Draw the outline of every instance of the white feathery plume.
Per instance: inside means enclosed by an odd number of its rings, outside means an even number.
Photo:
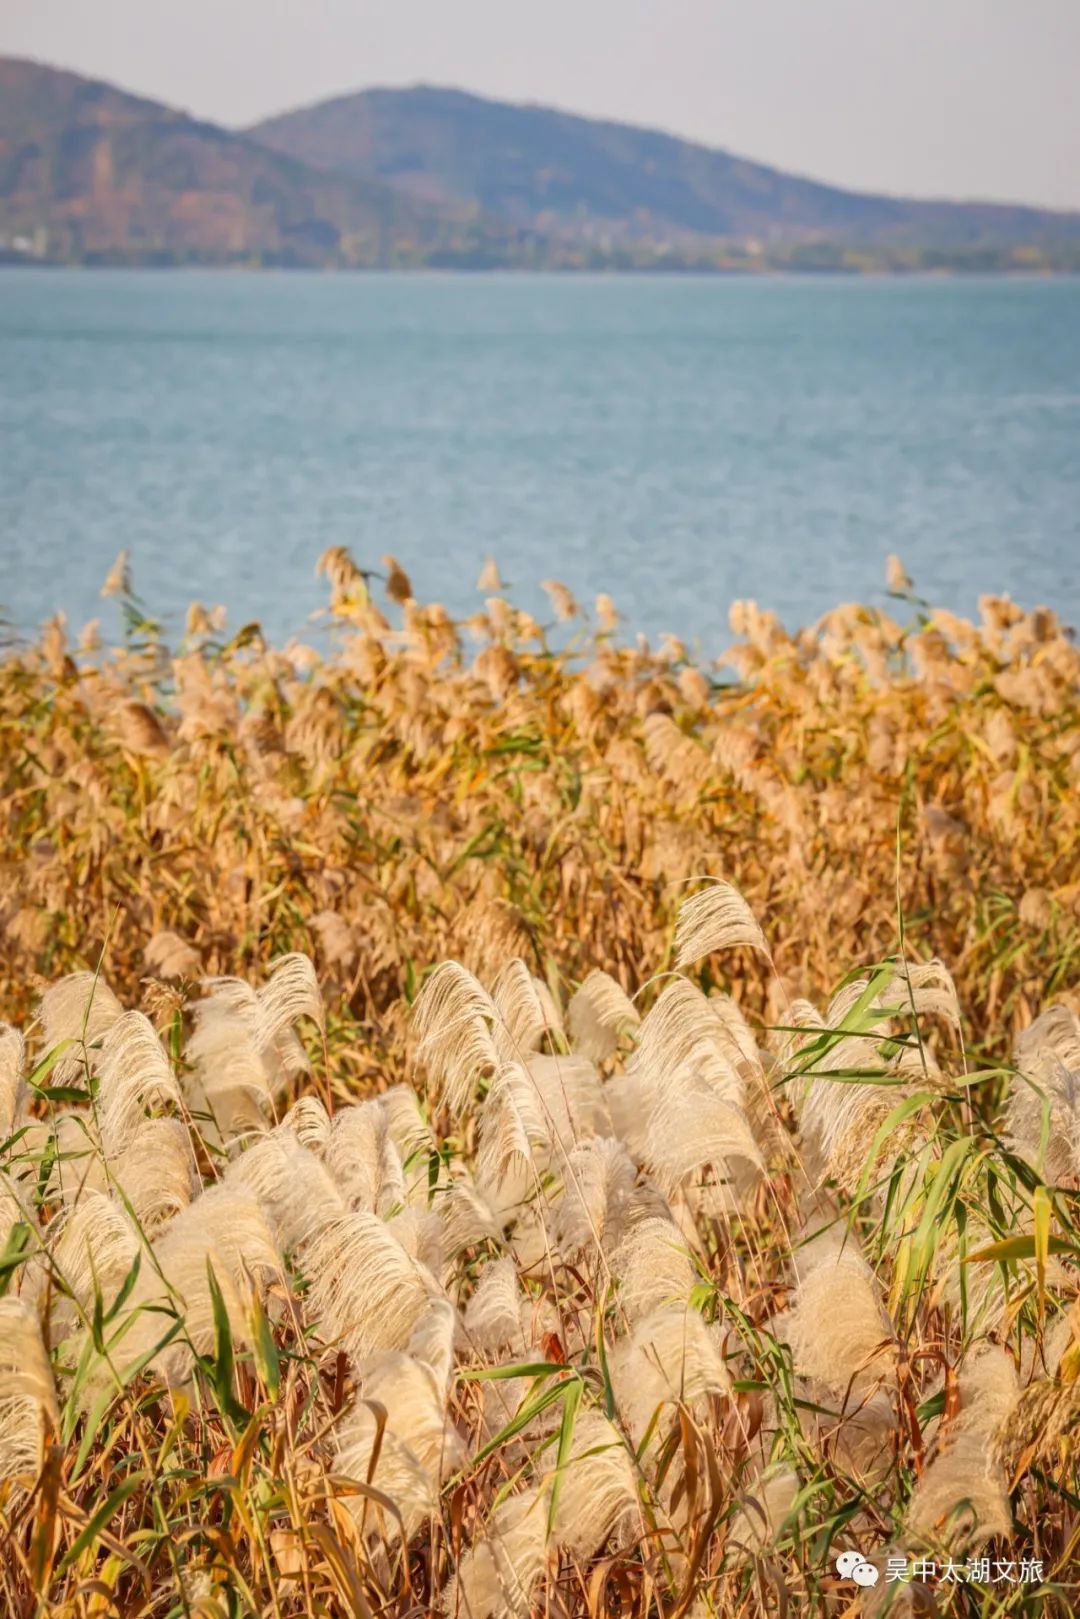
[[[402,1517],[406,1540],[416,1533],[425,1519],[437,1510],[441,1478],[462,1460],[462,1441],[446,1424],[444,1391],[428,1365],[403,1353],[383,1352],[361,1366],[362,1395],[339,1432],[334,1471],[373,1484],[395,1503]],[[397,1520],[358,1497],[350,1497],[348,1506],[356,1517],[365,1516],[369,1533],[392,1543],[402,1533]],[[379,1417],[371,1401],[385,1411],[383,1432],[379,1443]]]
[[[152,1363],[164,1380],[173,1385],[184,1382],[191,1373],[192,1355],[210,1352],[215,1340],[215,1317],[207,1267],[212,1269],[224,1303],[233,1340],[240,1345],[251,1343],[251,1301],[280,1271],[280,1261],[270,1229],[257,1198],[247,1188],[220,1184],[207,1189],[176,1216],[154,1244],[151,1262],[144,1261],[126,1310],[135,1319],[117,1349],[129,1366],[159,1343],[169,1327],[167,1311],[182,1318],[184,1331],[156,1354]]]
[[[450,961],[439,966],[426,981],[414,1006],[414,1024],[418,1037],[417,1058],[427,1066],[433,1082],[454,1112],[463,1112],[471,1101],[477,1080],[494,1076],[500,1065],[500,1056],[491,1030],[499,1018],[493,1000],[479,982],[459,963]]]
[[[435,1137],[421,1110],[419,1100],[415,1092],[408,1085],[396,1085],[380,1095],[379,1100],[386,1111],[389,1134],[397,1147],[403,1163],[419,1154],[427,1155],[436,1148]],[[427,1166],[424,1164],[425,1178]]]
[[[23,1106],[25,1089],[23,1078],[25,1047],[23,1037],[19,1030],[6,1023],[0,1022],[0,1144],[14,1132]]]
[[[990,1456],[985,1438],[975,1432],[956,1433],[947,1450],[942,1451],[926,1470],[913,1492],[908,1508],[907,1525],[910,1534],[974,1546],[995,1536],[1010,1537],[1013,1525],[1004,1470]]]
[[[1080,1022],[1065,1007],[1054,1006],[1034,1020],[1014,1044],[1013,1060],[1018,1074],[1013,1078],[1006,1103],[1005,1137],[1012,1151],[1036,1165],[1052,1184],[1074,1179],[1080,1171]]]
[[[736,1064],[745,1075],[762,1069],[762,1055],[753,1032],[737,1002],[729,995],[713,990],[708,997],[708,1003],[729,1034],[734,1051],[738,1053]]]
[[[198,976],[201,964],[198,951],[173,930],[162,930],[154,935],[147,944],[143,953],[144,963],[151,973],[163,978],[190,979]]]
[[[658,1309],[637,1322],[629,1338],[620,1342],[610,1356],[610,1370],[618,1408],[635,1440],[641,1439],[659,1406],[676,1401],[692,1407],[707,1395],[729,1393],[731,1385],[718,1334],[694,1309],[684,1305]]]
[[[386,1215],[393,1206],[402,1204],[405,1199],[405,1185],[400,1158],[390,1134],[388,1112],[379,1097],[360,1104],[345,1107],[335,1114],[323,1154],[326,1165],[348,1206]]]
[[[530,1194],[535,1184],[534,1152],[545,1156],[552,1145],[538,1090],[527,1071],[519,1064],[511,1063],[500,1068],[491,1084],[482,1117],[476,1162],[478,1186],[497,1209],[514,1207]]]
[[[61,1217],[59,1236],[50,1242],[57,1271],[82,1311],[91,1310],[97,1290],[108,1309],[130,1271],[140,1247],[138,1234],[120,1205],[104,1192],[91,1191],[84,1194],[72,1211]],[[63,1322],[70,1322],[72,1311],[68,1308],[60,1311]]]
[[[435,1276],[441,1275],[443,1267],[443,1227],[438,1215],[423,1209],[408,1207],[399,1210],[386,1221],[386,1226],[407,1253]]]
[[[716,1094],[709,1084],[693,1072],[680,1071],[669,1077],[669,1090],[658,1098],[648,1118],[646,1154],[663,1188],[672,1192],[700,1179],[710,1169],[720,1182],[731,1185],[733,1204],[756,1183],[764,1171],[761,1155],[745,1113],[738,1104]]]
[[[407,1353],[430,1370],[445,1401],[449,1391],[454,1363],[454,1350],[459,1328],[459,1320],[457,1312],[449,1300],[444,1298],[430,1299],[428,1306],[414,1328],[407,1345]]]
[[[596,1063],[602,1063],[616,1053],[621,1037],[639,1027],[640,1015],[620,985],[604,971],[592,970],[568,1004],[567,1023],[572,1049]]]
[[[331,1122],[324,1105],[320,1099],[313,1095],[302,1095],[284,1114],[274,1133],[290,1133],[304,1146],[319,1154],[323,1152],[330,1133]]]
[[[582,1138],[610,1132],[611,1122],[605,1098],[605,1089],[593,1062],[579,1054],[564,1055],[534,1055],[529,1059],[525,1069],[537,1093],[546,1138],[557,1152],[565,1154]]]
[[[889,1471],[895,1449],[898,1423],[894,1396],[882,1388],[870,1394],[854,1395],[845,1402],[841,1412],[838,1408],[841,1397],[832,1390],[811,1380],[803,1380],[796,1386],[803,1390],[809,1403],[823,1409],[804,1419],[803,1425],[815,1435],[819,1446],[830,1454],[840,1470],[867,1483],[881,1480]]]
[[[103,1144],[110,1156],[124,1150],[131,1142],[150,1110],[181,1106],[180,1089],[167,1055],[149,1019],[140,1011],[127,1011],[113,1022],[104,1036],[98,1065],[100,1080],[98,1107]]]
[[[908,1507],[907,1525],[910,1532],[972,1545],[1012,1531],[1012,1518],[1008,1498],[1008,1478],[992,1443],[1009,1418],[1020,1397],[1020,1385],[1011,1356],[1001,1346],[983,1342],[968,1351],[956,1377],[960,1408],[948,1431],[942,1435],[939,1451],[917,1484]]]
[[[427,1205],[433,1190],[431,1180],[432,1159],[437,1153],[437,1143],[434,1133],[424,1116],[416,1093],[408,1085],[397,1085],[381,1094],[379,1100],[385,1110],[389,1137],[400,1158],[405,1201]],[[436,1187],[445,1179],[441,1160],[437,1166]]]
[[[55,1386],[36,1311],[22,1299],[10,1295],[0,1298],[0,1480],[23,1479],[30,1483],[42,1465],[47,1434],[59,1430],[59,1416]]]
[[[638,1044],[628,1069],[641,1082],[646,1093],[661,1091],[671,1070],[696,1069],[719,1095],[740,1105],[744,1102],[745,1087],[738,1066],[740,1053],[723,1016],[704,994],[686,978],[674,978],[667,984],[641,1024]]]
[[[611,1537],[624,1543],[640,1533],[641,1517],[636,1474],[626,1443],[611,1422],[596,1410],[579,1410],[575,1421],[570,1453],[562,1471],[561,1484],[552,1533],[558,1546],[583,1562],[591,1559]]]
[[[898,1004],[903,1012],[911,1012],[920,1017],[940,1016],[949,1024],[957,1038],[961,1037],[961,1013],[955,984],[949,971],[938,958],[926,963],[913,962],[897,968],[885,999],[888,1004]]]
[[[480,1270],[475,1289],[465,1308],[464,1327],[467,1338],[478,1350],[493,1354],[511,1347],[515,1353],[524,1352],[525,1342],[521,1324],[522,1306],[527,1302],[520,1286],[514,1261],[508,1256],[486,1263]]]
[[[55,1084],[68,1084],[82,1076],[85,1064],[84,1046],[89,1051],[123,1013],[122,1006],[104,980],[89,971],[68,974],[45,990],[38,1005],[45,1050],[52,1051],[64,1041],[74,1041],[74,1045],[60,1057],[53,1071]]]
[[[274,1132],[250,1145],[227,1166],[222,1184],[248,1188],[259,1200],[273,1230],[276,1243],[283,1253],[293,1252],[346,1209],[344,1198],[324,1163],[288,1131]]]
[[[1022,1070],[1026,1059],[1045,1050],[1051,1050],[1068,1069],[1080,1069],[1080,1017],[1061,1004],[1054,1004],[1041,1013],[1017,1038],[1013,1053],[1015,1065]]]
[[[195,1027],[185,1047],[185,1057],[193,1071],[188,1081],[190,1102],[194,1112],[209,1115],[220,1138],[225,1141],[266,1127],[266,1117],[273,1107],[268,1072],[255,1046],[248,1016],[229,1002],[229,996],[216,989],[214,994],[194,1007]]]
[[[310,1318],[317,1323],[322,1341],[362,1358],[380,1349],[402,1349],[439,1288],[428,1272],[407,1254],[382,1221],[368,1212],[349,1212],[325,1224],[306,1249],[305,1268],[310,1278]]]
[[[885,1376],[895,1361],[896,1348],[892,1326],[882,1304],[876,1277],[851,1240],[841,1249],[830,1244],[813,1268],[804,1271],[788,1310],[773,1320],[773,1334],[789,1345],[796,1373],[819,1382],[840,1397],[850,1390],[864,1394]]]
[[[293,1078],[310,1070],[310,1061],[291,1024],[290,1017],[315,1016],[315,998],[319,994],[310,961],[301,955],[282,958],[282,971],[274,973],[260,992],[242,979],[229,976],[203,979],[203,985],[210,993],[195,1008],[197,1026],[221,1018],[224,1023],[236,1020],[245,1032],[246,1042],[235,1035],[237,1050],[234,1062],[239,1063],[241,1049],[247,1044],[246,1063],[258,1074],[269,1105]],[[214,1092],[224,1092],[231,1087],[221,1083],[213,1087]],[[258,1086],[249,1078],[247,1088],[256,1091]],[[236,1086],[243,1087],[238,1073]],[[321,1024],[321,1009],[316,1021]]]
[[[112,1177],[145,1234],[152,1238],[182,1209],[188,1205],[200,1187],[189,1133],[182,1120],[170,1117],[143,1120],[130,1141],[110,1163]]]
[[[483,1537],[461,1555],[456,1572],[443,1592],[442,1609],[456,1619],[524,1619],[531,1605],[533,1591],[546,1564],[546,1493],[532,1488],[503,1501],[492,1514]]]
[[[755,949],[768,956],[769,952],[763,933],[747,902],[731,883],[718,879],[684,901],[679,909],[675,934],[676,970],[691,965],[713,952],[741,946]]]
[[[771,1549],[781,1536],[785,1524],[790,1516],[801,1487],[798,1475],[785,1466],[775,1466],[768,1469],[744,1490],[741,1502],[729,1522],[725,1550],[726,1559],[731,1563],[742,1563]]]
[[[825,1026],[830,1029],[837,1030],[843,1027],[847,1018],[870,985],[870,979],[861,975],[844,986],[830,999],[825,1018]],[[876,1024],[867,1021],[866,1028],[872,1027],[883,1022],[884,1018],[878,1018]],[[882,1004],[887,1003],[887,993],[882,996]]]
[[[538,1051],[545,1034],[561,1032],[561,1025],[555,1005],[546,985],[532,976],[521,958],[514,958],[501,970],[493,985],[492,999],[497,1015],[494,1030],[495,1045],[503,1061],[517,1060],[524,1061],[528,1054]]]
[[[537,1199],[521,1205],[515,1210],[507,1238],[507,1245],[523,1278],[531,1277],[537,1278],[547,1270],[550,1258],[550,1245],[541,1205]]]
[[[444,1248],[448,1258],[486,1241],[497,1243],[502,1239],[503,1225],[496,1211],[470,1179],[463,1175],[457,1175],[446,1190],[438,1194],[434,1206],[443,1226]]]
[[[792,1063],[803,1045],[826,1027],[825,1021],[812,1002],[797,997],[787,1007],[782,1019],[783,1029],[777,1030],[770,1043],[779,1064],[785,1067]]]
[[[281,956],[271,964],[270,977],[257,994],[257,1003],[253,1025],[253,1034],[256,1046],[261,1052],[276,1049],[283,1038],[291,1033],[295,1024],[303,1017],[311,1018],[321,1031],[325,1025],[325,1012],[316,972],[311,960],[300,951]],[[279,1053],[288,1068],[293,1049],[291,1044]]]
[[[698,1278],[679,1230],[670,1219],[658,1216],[647,1216],[633,1225],[611,1255],[611,1271],[620,1283],[620,1300],[629,1319],[635,1321],[675,1304],[684,1304]]]
[[[592,1137],[582,1142],[567,1155],[562,1195],[554,1209],[554,1241],[564,1260],[573,1262],[596,1244],[610,1244],[634,1187],[637,1171],[622,1142],[612,1137]]]

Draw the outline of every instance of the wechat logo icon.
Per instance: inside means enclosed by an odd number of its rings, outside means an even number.
[[[852,1580],[861,1587],[873,1587],[878,1581],[880,1572],[878,1568],[866,1560],[860,1552],[848,1550],[838,1555],[835,1561],[837,1572],[843,1578]]]

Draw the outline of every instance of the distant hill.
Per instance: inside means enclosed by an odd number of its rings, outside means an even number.
[[[1013,206],[928,202],[855,193],[809,181],[656,132],[427,87],[359,92],[270,120],[244,132],[231,131],[102,83],[30,61],[0,57],[0,258],[94,263],[224,263],[361,267],[396,266],[725,269],[1080,268],[1080,216]]]
[[[11,252],[66,261],[110,262],[323,264],[337,262],[360,265],[389,264],[470,236],[469,211],[436,210],[381,182],[320,172],[245,137],[104,84],[27,61],[0,58],[0,239]]]
[[[649,130],[579,117],[532,105],[510,105],[451,90],[422,86],[408,89],[362,91],[268,120],[248,131],[253,139],[324,170],[383,181],[436,205],[468,203],[515,228],[579,240],[653,244],[686,250],[705,241],[758,242],[763,249],[822,240],[866,246],[972,248],[982,245],[1051,247],[1080,241],[1080,217],[1016,206],[930,202],[861,194],[809,181],[709,148]]]

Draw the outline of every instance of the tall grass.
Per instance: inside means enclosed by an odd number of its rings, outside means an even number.
[[[721,1614],[1069,1614],[1077,1607],[1080,1085],[1077,1003],[1077,655],[1052,618],[988,601],[977,629],[905,600],[897,617],[850,608],[794,639],[750,605],[735,610],[734,679],[696,666],[679,646],[625,648],[603,627],[563,644],[498,598],[464,628],[415,603],[401,574],[389,624],[343,553],[330,553],[329,649],[271,649],[250,625],[232,640],[200,609],[173,656],[118,571],[127,634],[118,649],[71,648],[60,623],[0,664],[5,929],[0,1037],[0,1611],[16,1615]],[[957,1571],[948,1579],[887,1579],[890,1557]],[[844,1578],[846,1550],[875,1563],[876,1586]]]

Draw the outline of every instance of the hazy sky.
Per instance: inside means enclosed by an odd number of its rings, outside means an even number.
[[[224,123],[237,124],[353,88],[424,81],[654,125],[796,171],[851,186],[934,195],[996,197],[1080,208],[1080,0],[182,0],[0,0],[0,52],[29,55],[102,77]]]

